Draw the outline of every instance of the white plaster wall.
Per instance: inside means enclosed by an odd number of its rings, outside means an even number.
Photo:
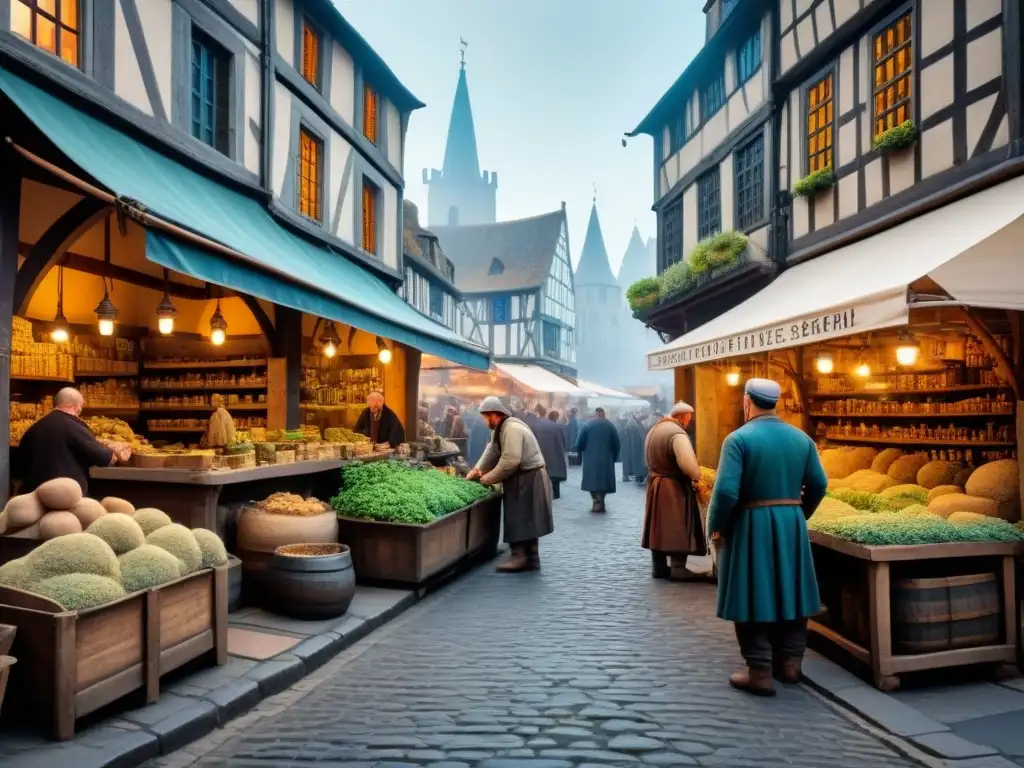
[[[390,184],[385,184],[383,190],[384,215],[382,239],[383,246],[382,251],[382,260],[385,265],[392,268],[397,268],[399,244],[398,239],[399,204],[397,190]]]
[[[346,162],[352,150],[351,146],[345,139],[332,130],[328,138],[330,150],[330,162],[327,171],[328,175],[329,187],[326,191],[325,201],[324,220],[331,229],[331,234],[337,234],[333,229],[333,218],[341,191],[344,185],[346,197],[352,193],[350,185],[344,184],[343,176]]]
[[[336,110],[349,125],[354,126],[355,94],[355,70],[352,58],[348,52],[337,42],[332,42],[333,48],[330,102],[332,107]]]
[[[260,22],[259,15],[259,0],[230,0],[231,4],[248,20],[259,27]]]
[[[255,173],[259,173],[260,159],[260,141],[250,128],[250,121],[254,121],[258,127],[262,119],[261,108],[260,72],[258,56],[251,51],[246,51],[245,61],[244,125],[237,126],[237,130],[243,131],[244,139],[244,152],[242,160],[245,168]]]
[[[295,59],[295,12],[293,0],[275,0],[275,15],[274,22],[277,52],[283,59],[294,67],[296,64]]]
[[[150,2],[137,2],[136,4],[156,78],[158,88],[165,113],[170,117],[172,90],[172,67],[173,25],[172,18],[173,6],[172,2],[148,0]]]
[[[347,182],[347,191],[342,203],[338,228],[333,234],[346,242],[354,244],[354,222],[356,200],[361,206],[361,187],[354,178],[354,168],[349,171]],[[332,146],[332,160],[336,150],[340,156],[343,152],[347,161],[348,153],[353,151],[352,146],[342,141]],[[341,171],[337,177],[339,188],[342,182]]]
[[[399,172],[403,172],[402,135],[401,117],[398,108],[388,99],[386,106],[387,146],[386,151],[388,160]]]
[[[122,8],[118,2],[115,6],[115,33],[114,37],[115,55],[114,89],[115,94],[152,117],[153,112],[129,35]]]
[[[272,189],[275,196],[280,199],[283,189],[289,158],[292,114],[290,94],[284,85],[276,82],[274,92],[274,110],[272,156]]]

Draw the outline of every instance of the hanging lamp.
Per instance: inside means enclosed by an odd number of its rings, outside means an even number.
[[[329,320],[325,322],[323,330],[320,337],[320,342],[322,346],[322,352],[325,357],[332,358],[337,354],[337,348],[340,343],[339,337],[333,321]]]
[[[378,358],[381,363],[387,365],[392,361],[393,355],[392,350],[388,348],[385,341],[377,336]]]
[[[913,366],[917,362],[920,352],[920,348],[910,331],[905,329],[899,336],[896,352],[896,356],[898,364],[905,367]]]
[[[113,287],[113,281],[105,276],[103,278],[104,288],[104,295],[94,311],[98,320],[99,332],[101,336],[108,337],[114,335],[115,321],[118,314],[118,310],[109,297]],[[104,262],[109,269],[111,262],[110,239],[110,220],[109,215],[104,221]]]
[[[169,295],[168,274],[168,270],[164,268],[164,286],[165,286],[163,298],[156,308],[156,315],[158,319],[158,326],[159,332],[163,335],[170,335],[174,332],[175,320],[177,313]]]
[[[58,284],[58,294],[56,315],[52,324],[50,334],[51,339],[54,343],[61,344],[68,343],[70,336],[70,332],[69,325],[63,313],[63,265],[58,265],[58,272],[57,276]]]
[[[221,311],[220,304],[220,298],[218,297],[215,311],[211,317],[210,322],[210,341],[216,346],[220,346],[225,342],[228,325]]]
[[[818,373],[823,374],[831,374],[834,370],[834,360],[832,354],[825,352],[818,352],[815,358],[815,366]]]

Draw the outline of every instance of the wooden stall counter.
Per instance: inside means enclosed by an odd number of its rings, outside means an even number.
[[[897,690],[900,674],[962,665],[1015,663],[1017,636],[1014,560],[1021,545],[1001,542],[951,543],[905,546],[866,546],[814,531],[810,533],[824,603],[828,606],[827,616],[810,620],[809,629],[870,668],[875,685],[882,690]]]

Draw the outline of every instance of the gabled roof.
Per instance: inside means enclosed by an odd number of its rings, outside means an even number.
[[[446,255],[455,264],[456,286],[464,293],[506,292],[539,288],[546,280],[565,221],[565,210],[563,208],[553,212],[522,219],[480,225],[435,227],[434,230]],[[491,269],[496,259],[504,269]]]
[[[595,201],[592,207],[581,255],[575,271],[574,282],[576,287],[585,286],[603,286],[614,287],[618,285],[611,270],[599,220]]]
[[[655,277],[656,268],[654,253],[651,245],[653,238],[645,244],[637,226],[634,226],[618,275],[618,282],[621,288],[625,290],[636,281],[646,277]]]
[[[436,263],[431,261],[429,254],[423,252],[420,238],[438,240],[435,233],[422,227],[419,223],[417,206],[409,200],[403,200],[403,251],[407,264],[442,283],[455,295],[459,295],[454,282],[450,280],[445,272],[449,260],[438,242],[434,248],[434,256]]]

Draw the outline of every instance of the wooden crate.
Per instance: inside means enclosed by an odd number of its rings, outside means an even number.
[[[492,556],[496,553],[501,525],[501,495],[495,494],[472,505],[468,512],[467,535],[467,554],[471,557]]]
[[[339,516],[339,542],[350,547],[358,581],[363,582],[383,582],[419,585],[465,557],[467,553],[467,533],[470,507],[466,507],[426,525],[380,522]]]
[[[214,569],[201,571],[152,590],[140,591],[114,602],[84,611],[65,611],[53,601],[15,589],[0,588],[0,622],[18,626],[12,654],[19,660],[11,673],[11,687],[18,704],[19,715],[42,721],[56,739],[65,740],[74,736],[76,720],[134,691],[143,690],[147,704],[159,699],[159,677],[212,650],[216,664],[227,662],[227,566]]]

